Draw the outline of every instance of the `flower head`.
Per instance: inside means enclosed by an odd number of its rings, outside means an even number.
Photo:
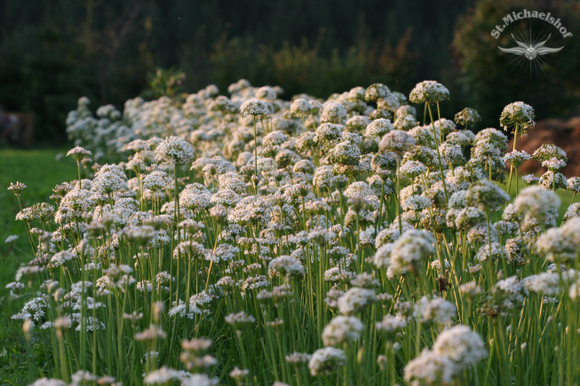
[[[460,112],[456,114],[454,119],[456,123],[462,125],[466,128],[473,125],[478,122],[481,121],[481,117],[476,110],[471,108],[467,107]]]
[[[442,332],[437,338],[432,350],[437,354],[446,357],[454,363],[458,371],[465,370],[487,356],[488,352],[480,335],[472,330],[468,327],[463,325],[458,325]]]
[[[158,162],[166,162],[170,164],[186,164],[191,163],[194,157],[194,147],[188,142],[180,137],[170,136],[158,144],[155,150],[155,157]]]
[[[349,316],[337,316],[331,320],[329,324],[325,327],[322,334],[322,338],[325,346],[339,346],[345,343],[350,343],[358,339],[364,328],[363,323],[355,317]]]
[[[80,146],[77,146],[72,149],[68,151],[66,156],[72,156],[74,160],[78,163],[79,162],[86,157],[92,155],[92,152]]]
[[[311,375],[314,376],[328,375],[335,371],[337,367],[342,366],[346,364],[346,357],[343,350],[332,347],[325,347],[314,352],[311,357],[308,365]]]
[[[449,99],[449,90],[444,86],[436,81],[428,80],[419,83],[414,87],[409,96],[409,101],[413,103],[435,103],[443,101]]]
[[[522,136],[526,135],[528,130],[535,128],[535,122],[534,120],[535,116],[534,109],[529,105],[523,102],[520,101],[514,102],[504,107],[500,117],[500,123],[506,131],[511,127],[516,132]]]
[[[244,117],[250,115],[257,118],[262,118],[271,114],[267,104],[263,101],[257,98],[250,98],[243,103],[240,107],[240,111]]]

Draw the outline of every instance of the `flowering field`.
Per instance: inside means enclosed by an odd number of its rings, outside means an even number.
[[[508,136],[494,127],[472,132],[480,116],[468,107],[449,120],[440,116],[440,105],[451,96],[445,86],[433,81],[420,82],[407,96],[379,83],[333,95],[326,102],[303,94],[286,103],[279,87],[255,88],[243,80],[229,86],[226,98],[212,85],[184,99],[128,100],[122,113],[111,106],[101,106],[94,116],[85,97],[69,115],[67,131],[77,146],[68,152],[68,162],[77,164],[76,173],[53,189],[52,201],[21,208],[15,219],[22,221],[30,246],[28,262],[20,267],[7,287],[20,308],[11,318],[22,321],[22,332],[29,351],[41,344],[41,355],[27,355],[29,384],[37,385],[300,385],[578,385],[580,381],[580,203],[573,203],[580,188],[580,177],[566,179],[559,171],[567,165],[566,153],[547,143],[531,154],[507,148]],[[518,101],[505,107],[498,124],[517,138],[534,129],[534,111],[530,105]],[[531,156],[549,170],[541,176],[523,176],[529,186],[520,189],[518,167]],[[19,204],[28,178],[25,173],[9,186]],[[557,191],[570,191],[563,203]]]

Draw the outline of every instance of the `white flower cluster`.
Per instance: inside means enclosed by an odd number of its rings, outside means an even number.
[[[459,325],[444,331],[437,337],[432,350],[425,349],[419,356],[408,363],[405,368],[405,380],[410,385],[416,386],[425,385],[438,385],[449,384],[464,371],[487,356],[487,351],[481,338],[478,334],[474,332],[467,326]]]
[[[416,85],[414,89],[410,92],[409,101],[413,103],[435,103],[443,101],[449,98],[449,91],[446,87],[439,83],[435,81],[429,80],[431,81],[424,81]]]
[[[580,204],[573,201],[580,190],[580,177],[565,178],[560,172],[568,161],[565,151],[553,145],[544,145],[531,155],[549,169],[543,176],[525,179],[539,184],[518,191],[514,201],[504,189],[506,162],[516,169],[531,156],[515,148],[507,154],[507,134],[492,127],[472,132],[480,118],[474,109],[465,109],[452,120],[432,116],[433,105],[449,98],[449,90],[435,81],[420,82],[409,95],[410,103],[426,103],[427,117],[417,116],[417,109],[408,105],[406,96],[380,84],[356,88],[323,100],[302,94],[284,102],[280,87],[252,87],[245,79],[230,85],[227,97],[211,86],[180,100],[163,97],[155,101],[130,100],[122,113],[109,106],[101,107],[94,118],[84,98],[69,119],[69,132],[79,143],[69,152],[77,166],[77,175],[53,189],[52,202],[22,208],[15,217],[22,222],[34,251],[29,262],[17,269],[14,281],[5,287],[11,298],[24,300],[14,319],[24,321],[27,340],[49,342],[45,355],[51,359],[41,373],[62,378],[61,362],[79,384],[152,384],[214,385],[219,381],[209,374],[225,374],[218,380],[228,384],[316,383],[310,376],[329,377],[320,383],[406,383],[413,385],[488,384],[527,360],[547,374],[551,384],[561,356],[541,347],[541,361],[514,351],[513,342],[557,342],[562,351],[575,353],[580,338],[564,329],[571,325],[580,291],[578,268]],[[502,121],[520,134],[533,123],[533,109],[517,103],[507,107]],[[573,197],[561,224],[559,220],[561,202],[558,189]],[[489,372],[469,370],[487,357],[486,347],[495,349],[485,365]],[[96,374],[78,372],[80,353]],[[17,182],[8,188],[19,199],[26,186]],[[20,247],[23,240],[8,236],[6,248]],[[504,336],[506,324],[527,326]],[[43,379],[34,384],[61,384],[57,379]],[[190,338],[177,348],[176,336]],[[496,348],[502,336],[509,346]],[[124,379],[102,379],[112,373]]]
[[[523,102],[519,101],[508,104],[503,110],[500,117],[500,123],[507,132],[508,127],[513,127],[515,132],[521,136],[525,136],[528,130],[535,128],[535,113],[533,107]]]

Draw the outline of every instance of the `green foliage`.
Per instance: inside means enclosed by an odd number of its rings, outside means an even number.
[[[143,97],[150,99],[156,99],[162,96],[166,96],[171,98],[175,97],[177,93],[183,89],[183,81],[185,80],[186,76],[184,72],[173,67],[167,70],[159,68],[154,72],[148,75],[149,85],[150,89],[143,92]]]
[[[301,46],[293,46],[288,43],[283,44],[282,48],[277,50],[267,46],[256,46],[252,40],[244,40],[236,38],[230,40],[222,39],[216,44],[214,52],[210,56],[213,70],[212,78],[222,91],[230,84],[241,78],[247,78],[254,85],[280,85],[285,89],[286,98],[302,92],[320,97],[326,97],[335,92],[343,91],[361,85],[369,85],[373,83],[382,83],[410,88],[413,79],[416,75],[413,68],[406,65],[416,58],[418,54],[409,49],[411,31],[409,30],[394,48],[389,44],[369,46],[362,41],[342,54],[338,49],[333,50],[329,58],[320,55],[320,39],[311,48],[307,41],[303,40]]]

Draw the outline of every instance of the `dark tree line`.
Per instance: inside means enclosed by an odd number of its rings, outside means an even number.
[[[77,98],[86,94],[93,102],[92,107],[111,102],[120,108],[126,99],[140,95],[147,87],[147,75],[159,68],[180,68],[187,75],[183,89],[191,93],[213,82],[224,92],[229,83],[243,77],[258,85],[281,85],[286,91],[286,98],[301,91],[322,97],[360,85],[382,82],[406,94],[416,82],[426,79],[439,80],[448,86],[456,97],[444,107],[448,116],[463,108],[471,92],[477,89],[477,76],[464,63],[471,52],[464,47],[468,38],[477,42],[477,38],[469,35],[473,30],[463,32],[466,39],[454,41],[454,30],[459,14],[473,14],[474,0],[444,0],[436,1],[414,0],[305,0],[283,1],[260,0],[2,0],[0,7],[0,103],[8,110],[35,112],[38,139],[64,139],[64,122],[67,112],[75,107]],[[488,99],[489,87],[501,87],[492,79],[485,92]],[[489,108],[489,114],[495,114],[494,108]]]

